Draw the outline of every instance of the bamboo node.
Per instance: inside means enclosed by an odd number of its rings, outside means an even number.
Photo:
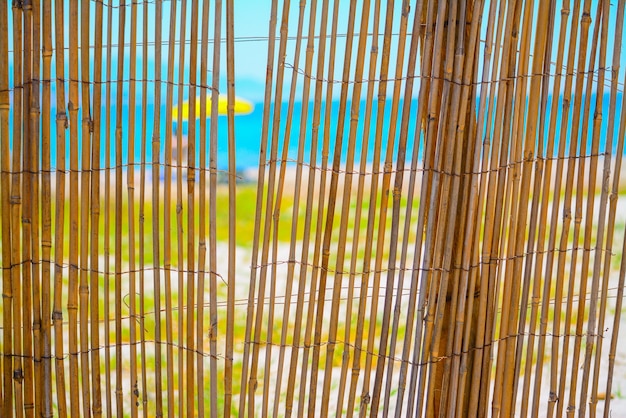
[[[552,390],[549,394],[549,398],[548,401],[551,402],[556,402],[558,401],[558,397],[556,392],[552,392]]]
[[[52,314],[52,319],[55,321],[62,321],[63,319],[63,315],[61,311],[53,311]]]
[[[23,371],[21,368],[17,368],[19,369],[15,369],[13,373],[13,379],[21,384],[24,378]]]

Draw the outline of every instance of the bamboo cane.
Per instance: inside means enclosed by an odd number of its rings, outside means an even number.
[[[159,213],[160,197],[160,185],[159,181],[161,144],[160,123],[161,98],[162,32],[161,23],[163,19],[162,0],[157,0],[155,17],[157,22],[155,34],[155,87],[154,124],[152,136],[152,206],[153,218],[152,237],[153,241],[154,287],[155,333],[155,343],[156,416],[163,416],[162,352],[161,347],[162,342],[161,313],[161,278],[160,233],[159,229],[160,217]],[[173,415],[172,405],[169,401],[174,378],[167,374],[168,408],[169,416]],[[172,147],[167,148],[167,140],[172,136],[167,136],[167,127],[171,126],[171,113],[167,113],[166,118],[166,150]],[[168,277],[168,264],[164,259],[165,282],[167,287],[169,282]],[[168,190],[167,173],[168,166],[166,165],[166,177],[165,190]],[[168,357],[167,367],[169,372],[172,363]],[[168,105],[168,112],[171,108],[171,99],[167,99]],[[167,343],[171,342],[171,334],[167,334]],[[165,229],[165,240],[167,240],[169,229]],[[168,97],[172,97],[169,93],[170,83],[168,86]],[[172,311],[166,307],[166,314]],[[168,200],[164,210],[168,209]],[[167,344],[168,349],[171,349],[171,344]],[[164,214],[166,224],[168,217]],[[172,2],[174,8],[177,2]],[[170,28],[172,34],[175,28]],[[165,252],[168,245],[164,245]],[[166,319],[166,323],[172,322]],[[168,70],[168,81],[170,80]]]
[[[20,284],[20,280],[22,260],[20,256],[21,241],[19,228],[22,209],[22,201],[21,184],[23,180],[22,157],[23,140],[26,135],[23,131],[22,119],[25,90],[24,88],[14,94],[13,141],[11,199],[11,277],[13,304],[13,320],[14,346],[13,353],[16,357],[13,362],[13,382],[15,398],[15,417],[22,417],[24,413],[24,398],[23,389],[24,373],[22,357],[23,351],[22,328],[23,330],[22,294]],[[23,13],[21,4],[13,3],[14,54],[14,84],[23,87],[24,83],[23,36]]]
[[[171,191],[172,175],[172,135],[172,105],[174,90],[174,65],[175,49],[174,45],[176,32],[177,2],[172,2],[170,12],[170,26],[167,65],[167,80],[165,146],[164,191],[164,260],[166,325],[167,359],[167,395],[168,415],[173,416],[175,411],[174,394],[175,382],[174,378],[173,333],[173,317],[171,274],[172,269],[171,256],[171,207],[172,195]]]
[[[67,305],[69,320],[69,336],[68,343],[70,366],[70,411],[72,416],[77,416],[80,412],[80,395],[84,395],[84,388],[80,387],[79,378],[81,369],[79,365],[78,324],[79,294],[79,230],[80,226],[79,189],[78,120],[78,113],[80,108],[79,95],[79,58],[78,54],[79,24],[78,16],[79,12],[78,2],[71,2],[70,7],[70,22],[69,31],[70,35],[69,98],[68,104],[70,135],[70,152],[69,223],[70,227],[69,260],[68,298]],[[121,374],[121,367],[118,373]]]
[[[22,293],[23,323],[22,330],[23,342],[22,346],[23,364],[23,378],[24,416],[29,417],[34,416],[35,403],[34,399],[33,328],[33,275],[34,271],[32,246],[37,244],[33,239],[33,210],[34,206],[32,190],[36,179],[35,173],[36,167],[33,162],[37,157],[31,154],[36,145],[33,138],[35,134],[31,121],[31,110],[34,90],[33,79],[33,37],[32,1],[26,0],[21,4],[23,21],[23,66],[22,81],[23,85],[22,116],[22,169],[22,213],[21,217],[22,231],[22,251],[21,260],[23,264],[21,289]],[[33,114],[34,121],[36,121],[37,114]]]
[[[80,328],[79,332],[80,348],[80,371],[83,414],[87,416],[91,414],[90,380],[89,355],[90,350],[89,321],[89,294],[90,288],[88,280],[89,262],[89,219],[90,195],[89,191],[91,183],[91,135],[93,128],[93,122],[91,118],[90,85],[90,64],[89,47],[90,43],[89,24],[90,18],[89,1],[83,0],[80,6],[80,18],[79,22],[80,30],[80,71],[81,89],[79,93],[82,118],[81,124],[82,130],[81,134],[82,154],[80,158],[80,201],[79,217],[80,221],[79,250],[80,271],[78,281],[78,296]]]
[[[145,324],[146,310],[146,306],[145,297],[146,293],[145,280],[145,271],[146,267],[145,258],[147,251],[145,245],[145,221],[146,217],[145,206],[146,183],[147,153],[148,131],[147,126],[148,80],[148,47],[149,37],[148,33],[149,23],[148,5],[145,1],[143,5],[142,64],[142,76],[143,80],[141,98],[142,96],[141,133],[141,154],[139,212],[139,274],[140,300],[139,317],[141,357],[141,387],[140,385],[141,404],[144,418],[148,416],[147,358],[146,343],[146,328]]]
[[[41,214],[39,198],[40,192],[40,167],[39,163],[40,137],[39,117],[40,113],[40,82],[41,72],[40,65],[41,43],[41,22],[40,5],[38,0],[32,0],[32,30],[33,34],[32,49],[32,80],[30,110],[29,114],[30,118],[31,144],[30,142],[31,174],[33,187],[32,226],[32,282],[33,299],[32,312],[34,380],[34,400],[35,404],[34,411],[35,416],[41,416],[43,403],[42,357],[43,349],[41,327],[42,320],[41,313],[41,268],[39,219]]]
[[[189,415],[196,415],[194,403],[194,331],[195,325],[194,310],[195,275],[194,271],[195,265],[194,253],[195,249],[195,194],[196,140],[196,85],[197,75],[198,25],[198,2],[192,2],[191,17],[191,35],[189,71],[189,103],[188,140],[187,195],[187,312],[187,360],[186,364],[187,410]],[[182,155],[182,146],[178,152]]]
[[[12,315],[13,307],[11,256],[11,218],[10,183],[11,177],[10,154],[9,149],[10,145],[9,134],[10,100],[8,66],[2,65],[0,69],[0,178],[1,185],[0,192],[2,201],[1,205],[2,243],[2,264],[3,326],[2,342],[3,346],[3,368],[2,414],[10,418],[13,413],[14,398],[12,389],[13,353]],[[9,57],[8,28],[8,5],[1,5],[0,10],[0,59],[4,62],[8,62]]]
[[[129,311],[130,385],[132,397],[130,402],[131,408],[131,417],[136,418],[138,414],[137,346],[137,334],[136,325],[137,321],[136,294],[136,257],[135,250],[136,246],[135,227],[135,167],[136,99],[136,90],[137,32],[137,3],[131,2],[130,33],[129,85],[128,94],[128,136],[127,151],[128,155],[126,176],[128,215],[128,226],[127,235],[128,239],[129,297]],[[116,188],[121,188],[122,184],[118,184]]]
[[[105,294],[104,295],[104,315],[105,319],[104,330],[105,360],[105,390],[107,418],[112,417],[112,395],[111,370],[111,347],[110,324],[111,320],[110,311],[110,278],[111,274],[110,259],[111,250],[110,245],[111,226],[110,221],[111,191],[111,128],[112,112],[106,112],[105,147],[105,180],[104,239],[103,249],[105,254],[104,265],[105,274],[104,281]],[[107,15],[107,34],[106,79],[111,81],[112,75],[112,46],[113,28],[112,24],[113,12],[113,8],[109,7]],[[105,109],[110,109],[111,105],[111,83],[107,83],[105,102]]]
[[[234,27],[235,23],[234,12],[234,0],[227,0],[226,7],[226,30],[227,46],[226,50],[227,60],[227,85],[228,107],[227,111],[228,129],[228,155],[229,185],[228,198],[229,203],[228,269],[227,311],[226,316],[227,326],[226,335],[225,388],[225,393],[232,392],[233,357],[234,353],[234,323],[235,317],[234,306],[235,300],[236,274],[236,199],[237,195],[236,184],[236,143],[234,117],[235,85],[235,38]],[[230,416],[231,400],[227,395],[224,416]]]
[[[211,389],[210,398],[211,409],[210,413],[212,418],[217,417],[218,412],[217,341],[217,326],[218,322],[217,303],[217,234],[216,230],[217,224],[217,152],[218,130],[218,106],[211,106],[210,142],[209,147],[209,168],[210,172],[209,183],[210,200],[209,205],[209,243],[210,251],[209,256],[210,278],[210,335],[210,385]],[[219,97],[221,40],[222,1],[216,0],[214,15],[213,60],[211,88],[211,103],[218,103]],[[241,406],[245,400],[245,390],[242,386],[239,393]],[[226,398],[230,389],[225,387],[224,392]],[[225,408],[224,415],[230,414],[230,409]],[[240,409],[239,413],[243,416],[244,410]],[[244,355],[244,368],[247,360]],[[244,382],[244,377],[242,372],[242,382]],[[205,103],[203,98],[201,103]]]
[[[96,27],[95,36],[94,69],[93,114],[93,142],[91,158],[93,171],[91,175],[91,222],[90,285],[90,304],[91,308],[90,315],[91,328],[90,332],[91,344],[91,382],[93,403],[92,408],[93,416],[102,417],[102,397],[100,367],[100,328],[99,309],[100,305],[99,292],[99,256],[100,202],[101,162],[102,92],[101,84],[102,79],[103,27],[103,12],[101,3],[96,3],[95,8],[95,17]]]
[[[198,287],[197,298],[196,349],[198,353],[204,353],[204,305],[206,252],[206,173],[207,135],[206,122],[207,114],[206,109],[207,87],[208,49],[209,1],[203,3],[202,12],[201,52],[200,65],[200,117],[199,148],[199,203],[198,254]],[[197,389],[198,417],[204,417],[204,359],[202,355],[197,355],[197,375],[196,385]],[[211,403],[210,413],[216,409]],[[211,387],[211,394],[218,392]]]
[[[116,384],[115,390],[116,398],[116,415],[122,417],[124,408],[123,402],[122,331],[122,232],[123,213],[122,209],[123,169],[123,150],[122,146],[124,134],[123,117],[123,97],[124,83],[123,79],[125,58],[124,51],[125,16],[126,12],[124,0],[120,4],[119,15],[118,48],[116,106],[115,148],[116,154],[115,199],[115,348]]]
[[[183,113],[179,112],[177,121],[176,144],[177,148],[176,163],[176,206],[177,270],[178,285],[177,292],[178,307],[177,328],[177,338],[178,354],[177,360],[178,380],[178,396],[179,402],[175,404],[178,408],[178,418],[185,418],[185,381],[184,377],[186,371],[184,365],[185,343],[184,337],[185,325],[184,319],[185,315],[184,294],[185,296],[184,265],[185,256],[184,247],[183,212],[183,172],[182,168],[183,160],[183,154],[185,146],[183,135]],[[178,71],[178,104],[181,109],[183,104],[186,68],[185,59],[187,29],[186,31],[187,13],[187,0],[182,0],[180,16]],[[189,128],[195,122],[192,118],[187,120]]]
[[[65,339],[63,328],[63,310],[62,306],[63,294],[64,231],[65,219],[65,183],[66,155],[65,143],[68,120],[65,105],[64,52],[64,25],[63,20],[64,14],[63,1],[55,2],[55,32],[56,56],[55,69],[56,79],[57,113],[56,117],[57,127],[57,159],[56,166],[58,171],[56,180],[55,231],[54,255],[55,259],[54,282],[54,297],[52,317],[55,330],[55,370],[57,411],[60,417],[67,417],[66,391],[63,343]]]
[[[51,251],[52,247],[52,223],[51,202],[52,198],[51,179],[51,144],[50,139],[51,117],[51,60],[53,55],[52,42],[52,2],[43,2],[42,27],[43,49],[42,53],[43,73],[41,134],[42,138],[42,247],[42,268],[41,283],[42,302],[41,315],[42,319],[41,334],[43,349],[42,357],[43,363],[42,378],[43,382],[42,393],[43,400],[42,415],[46,418],[52,418],[52,392],[51,343],[50,326],[51,312],[50,285],[52,265]]]

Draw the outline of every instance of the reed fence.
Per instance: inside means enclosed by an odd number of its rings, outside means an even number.
[[[623,156],[626,131],[622,45],[625,2],[596,1],[317,0],[253,2],[173,0],[0,0],[0,163],[2,303],[0,333],[0,412],[1,417],[156,416],[483,416],[590,416],[626,413],[624,337],[619,335],[626,272]],[[253,48],[267,60],[254,63],[265,79],[258,135],[242,135],[250,119],[236,115],[241,66],[251,64],[239,51]],[[237,36],[244,7],[268,13],[255,20],[255,36]],[[258,158],[253,173],[237,162],[243,146],[252,147]]]

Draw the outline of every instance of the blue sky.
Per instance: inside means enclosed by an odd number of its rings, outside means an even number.
[[[235,61],[236,84],[237,94],[254,102],[262,102],[263,98],[267,58],[267,40],[270,15],[271,1],[245,0],[235,0],[235,35],[237,39],[235,47],[236,54]],[[167,0],[163,3],[163,41],[167,40],[169,36],[171,7],[176,4],[178,16],[175,21],[180,22],[181,0]],[[395,14],[389,74],[393,74],[399,30],[400,1],[397,0]],[[292,0],[289,15],[289,37],[296,37],[300,1]],[[340,2],[338,25],[340,34],[347,33],[349,1]],[[345,38],[339,37],[337,43],[338,52],[333,79],[340,79],[343,66],[343,52],[345,48]],[[113,8],[111,24],[113,35],[113,43],[117,43],[119,8]],[[295,40],[289,40],[285,60],[290,64],[294,63]],[[154,79],[154,50],[152,45],[149,49],[148,66],[149,78]],[[125,42],[130,41],[130,28],[131,8],[127,0]],[[186,32],[185,37],[189,41],[191,32],[191,16],[190,9],[191,1],[187,1]],[[143,6],[138,6],[138,41],[142,43]],[[308,32],[308,26],[310,0],[305,4],[304,36]],[[164,78],[167,70],[167,61],[168,47],[163,47],[162,73]],[[224,58],[221,67],[221,83],[220,90],[225,90],[226,66]],[[614,25],[617,3],[613,2],[610,7],[611,17],[611,33],[614,33]],[[148,2],[149,21],[155,21],[156,4]],[[65,1],[65,30],[69,33],[69,2]],[[614,39],[609,35],[607,65],[610,65]],[[96,1],[91,1],[90,6],[90,19],[94,28]],[[104,35],[106,40],[109,7],[104,7]],[[317,20],[318,32],[321,14],[327,12],[321,10],[322,0],[318,0]],[[115,64],[118,56],[118,49],[113,48],[113,78],[116,78]],[[488,18],[489,5],[487,3],[483,19],[483,37]],[[299,67],[304,68],[304,55],[306,40],[303,41]],[[556,7],[556,19],[559,24],[562,1],[558,1]],[[9,13],[9,34],[12,35],[12,10],[6,2]],[[279,1],[278,18],[278,30],[284,1]],[[596,16],[597,0],[592,0],[591,15]],[[148,42],[154,41],[154,26],[149,29]],[[380,20],[379,33],[384,32],[384,15]],[[143,57],[139,57],[137,72],[141,74]],[[286,71],[285,85],[288,86],[292,72]],[[356,16],[357,31],[361,15],[360,6]],[[373,12],[371,12],[368,32],[372,32]],[[212,1],[210,20],[212,24],[215,2]],[[226,55],[226,44],[222,42],[222,56]],[[626,52],[622,57],[622,67],[626,67]],[[128,65],[126,65],[124,78],[129,79]],[[209,31],[211,40],[213,36],[213,27],[210,23]],[[539,2],[536,1],[534,7],[535,19]],[[180,39],[180,25],[178,25],[176,38]],[[129,56],[129,48],[125,48],[124,57]],[[67,35],[64,43],[69,47],[69,39]],[[373,38],[368,37],[368,50]],[[178,70],[182,69],[177,67],[175,77],[178,82]],[[12,36],[9,37],[10,49],[12,49]],[[355,62],[356,52],[353,52],[352,62]],[[555,46],[558,39],[558,33],[555,33]],[[302,86],[302,76],[299,76],[299,85]],[[330,33],[330,20],[332,13],[328,12]],[[385,14],[384,3],[380,14]],[[94,43],[93,32],[89,42]],[[382,34],[378,39],[382,47]],[[186,50],[188,62],[189,46]],[[226,35],[223,28],[222,39]],[[184,72],[188,72],[188,68],[183,68]],[[408,39],[406,54],[408,54]],[[112,0],[113,4],[119,3]]]

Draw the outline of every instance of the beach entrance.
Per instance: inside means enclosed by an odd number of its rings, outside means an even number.
[[[624,1],[341,0],[203,0],[18,0],[0,2],[0,255],[2,296],[0,312],[0,417],[391,416],[399,417],[626,416],[626,332],[618,333],[624,321],[626,181],[622,164],[626,123],[624,100]]]

